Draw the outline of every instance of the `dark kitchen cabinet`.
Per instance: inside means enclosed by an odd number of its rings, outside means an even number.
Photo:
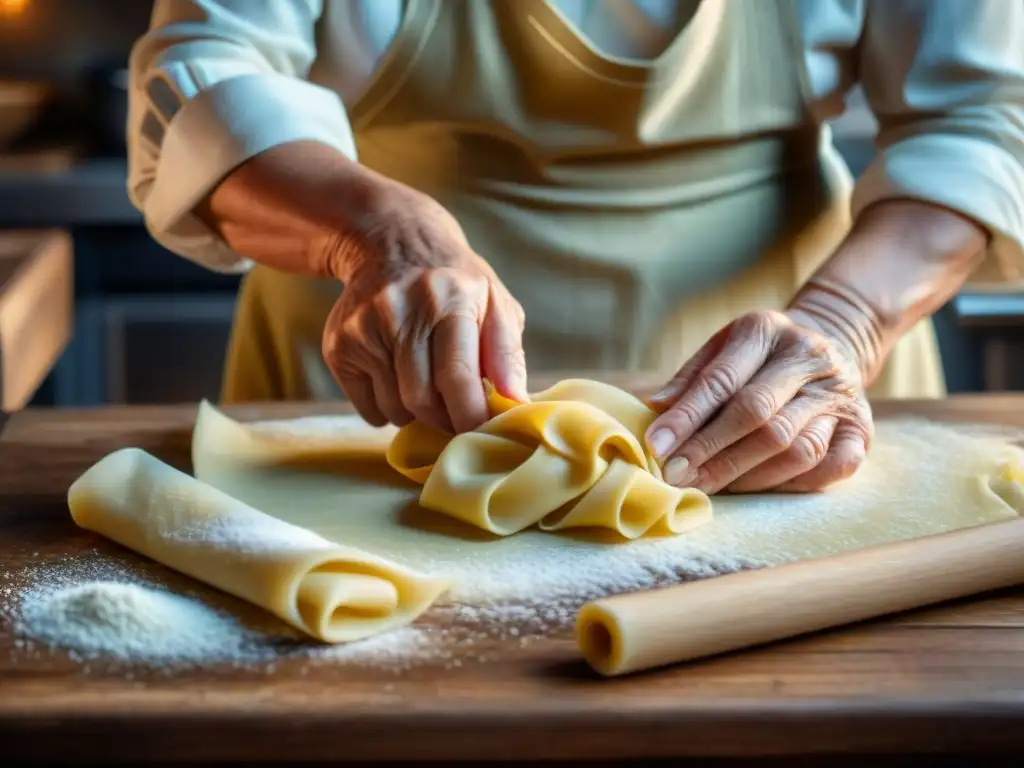
[[[219,391],[222,366],[236,299],[233,293],[194,295],[122,295],[90,298],[79,302],[74,341],[54,371],[49,382],[54,403],[61,405],[89,405],[99,403],[126,403],[131,404],[193,402],[203,398],[216,399]]]
[[[76,305],[74,338],[36,398],[36,404],[72,406],[86,406],[104,403],[174,403],[218,398],[225,353],[231,327],[239,278],[209,272],[166,251],[152,240],[141,225],[110,226],[80,227],[73,230],[76,261]]]

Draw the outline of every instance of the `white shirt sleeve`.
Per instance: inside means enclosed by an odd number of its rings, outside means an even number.
[[[869,105],[879,121],[878,154],[857,184],[853,200],[854,215],[881,199],[905,197],[932,202],[957,211],[985,226],[993,237],[987,266],[998,267],[1003,278],[1024,277],[1024,2],[1020,0],[867,0],[867,13],[860,45],[860,77]]]
[[[130,61],[128,136],[129,198],[142,213],[150,234],[167,249],[218,272],[243,272],[252,264],[234,251],[193,214],[193,209],[230,171],[248,159],[272,147],[300,140],[319,141],[356,158],[354,141],[344,106],[334,92],[304,80],[316,56],[315,27],[322,12],[323,0],[156,0],[149,32],[134,45]]]

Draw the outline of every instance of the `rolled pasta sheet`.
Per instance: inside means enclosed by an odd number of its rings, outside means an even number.
[[[171,467],[140,449],[129,448],[112,453],[87,470],[69,489],[68,504],[75,523],[180,572],[264,608],[308,635],[329,644],[358,640],[414,621],[450,587],[450,580],[423,575],[366,552],[333,543],[312,532],[267,515]]]
[[[646,450],[642,436],[656,414],[635,397],[619,389],[591,380],[567,380],[533,397],[530,403],[515,403],[489,389],[489,404],[494,417],[476,430],[450,438],[417,421],[398,431],[387,452],[388,461],[398,472],[423,485],[420,505],[504,537],[535,525],[544,530],[579,528],[607,528],[630,540],[646,535],[679,534],[711,520],[712,512],[709,497],[694,489],[677,489],[664,482],[659,465]]]

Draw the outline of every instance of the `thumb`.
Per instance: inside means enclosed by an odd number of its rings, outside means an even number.
[[[492,383],[499,394],[522,403],[529,402],[525,357],[522,344],[522,324],[512,309],[494,296],[493,291],[481,331],[481,373]]]
[[[693,354],[667,383],[659,390],[648,398],[648,404],[657,411],[664,410],[682,397],[692,385],[697,376],[716,356],[722,348],[729,328],[727,327],[716,332],[697,352]]]

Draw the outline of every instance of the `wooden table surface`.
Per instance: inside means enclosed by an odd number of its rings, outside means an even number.
[[[131,679],[93,667],[88,671],[60,653],[18,658],[10,630],[0,619],[0,743],[4,756],[49,759],[324,759],[611,759],[644,756],[785,757],[789,766],[797,757],[883,753],[996,752],[1024,750],[1024,588],[628,678],[603,681],[590,672],[567,640],[523,647],[494,641],[499,660],[450,668],[425,666],[401,674],[374,669],[318,667],[315,675],[305,675],[286,661],[271,669],[211,669],[173,674],[140,674]],[[23,411],[12,416],[0,441],[0,587],[5,573],[80,552],[120,550],[74,527],[66,510],[65,492],[72,479],[107,452],[128,445],[140,446],[178,467],[188,468],[188,441],[195,405],[176,407],[122,407],[81,411]],[[1024,427],[1024,396],[971,396],[933,402],[878,405],[879,418],[911,413],[944,420],[987,421]],[[345,410],[344,405],[278,405],[228,409],[240,418],[270,418]],[[647,390],[644,381],[625,381],[639,391]]]

